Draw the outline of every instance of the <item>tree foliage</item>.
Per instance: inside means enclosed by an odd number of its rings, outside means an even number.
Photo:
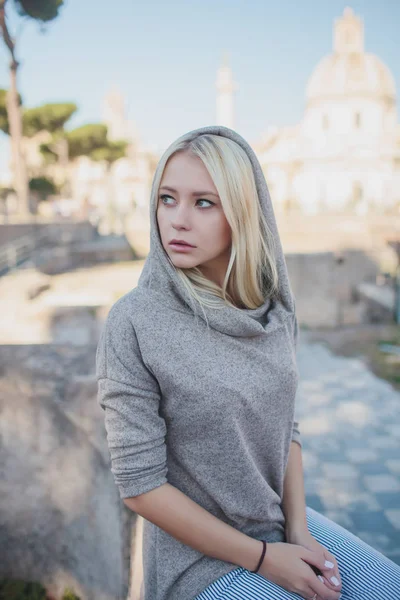
[[[58,16],[60,8],[64,4],[64,0],[14,0],[15,6],[19,15],[23,17],[29,17],[43,22],[47,22],[53,20]]]
[[[69,149],[69,157],[73,159],[79,156],[88,155],[97,148],[103,147],[107,142],[107,127],[103,124],[87,124],[66,133]]]
[[[84,155],[96,161],[105,161],[110,164],[126,155],[127,142],[123,140],[115,141],[111,141],[107,139],[107,125],[101,124],[88,124],[66,133],[69,149],[69,158],[73,159]]]
[[[41,131],[48,131],[53,134],[62,133],[65,124],[77,110],[77,105],[73,103],[48,103],[40,106],[23,110],[22,116],[23,122],[23,135],[27,137],[31,137]],[[0,88],[0,130],[9,135],[9,123],[6,103],[7,101],[7,90]],[[22,105],[22,98],[19,96],[20,105]]]
[[[41,131],[47,131],[53,134],[53,141],[41,144],[39,148],[46,164],[53,164],[57,162],[58,156],[53,143],[62,138],[66,139],[68,146],[68,157],[72,160],[80,156],[86,156],[96,161],[105,161],[110,164],[125,156],[128,144],[125,140],[110,141],[107,137],[107,126],[101,123],[84,125],[71,131],[64,131],[65,124],[78,109],[75,103],[48,103],[41,106],[23,110],[22,116],[23,124],[23,135],[30,138]],[[9,124],[6,104],[7,90],[0,89],[0,130],[9,135]],[[19,97],[21,105],[23,100]]]
[[[53,164],[57,163],[58,157],[58,156],[56,152],[51,148],[52,144],[50,143],[44,143],[39,145],[39,150],[43,157],[46,165]]]
[[[107,137],[107,126],[101,123],[84,125],[68,132],[64,130],[65,124],[77,110],[76,103],[49,103],[36,107],[23,110],[23,135],[30,138],[41,131],[47,131],[53,134],[53,142],[40,144],[40,151],[47,165],[57,163],[58,156],[54,149],[54,141],[62,137],[66,139],[68,146],[68,155],[71,160],[84,155],[96,161],[105,161],[110,164],[125,156],[128,144],[125,140],[110,141]],[[9,135],[9,127],[6,103],[7,90],[0,89],[0,130]],[[20,96],[20,105],[22,101]]]
[[[9,135],[10,133],[9,128],[9,124],[7,108],[7,90],[3,89],[0,89],[0,130],[4,132],[5,134]],[[19,96],[19,105],[22,105],[22,100],[21,95],[17,95]]]
[[[126,156],[127,142],[123,140],[119,141],[107,141],[107,145],[103,146],[104,147],[94,149],[90,154],[91,158],[96,161],[106,161],[109,165],[117,160]]]
[[[54,195],[58,192],[58,188],[54,182],[54,181],[47,177],[36,177],[29,180],[29,187],[30,191],[36,193],[41,200],[46,200],[50,195]]]
[[[53,133],[62,132],[65,124],[77,110],[76,104],[72,103],[49,103],[41,106],[25,110],[23,114],[23,132],[25,136],[30,137],[43,130]]]

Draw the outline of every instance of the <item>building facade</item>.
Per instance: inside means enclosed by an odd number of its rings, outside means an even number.
[[[313,71],[307,85],[303,118],[297,126],[271,129],[253,146],[260,159],[276,209],[283,212],[299,211],[306,214],[350,212],[361,215],[371,212],[387,214],[398,213],[400,209],[400,128],[397,115],[395,81],[388,67],[375,55],[365,51],[363,22],[350,8],[346,8],[342,16],[335,21],[333,31],[333,52],[322,58]]]

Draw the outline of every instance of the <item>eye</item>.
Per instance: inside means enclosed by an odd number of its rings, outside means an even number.
[[[207,202],[211,205],[212,205],[216,204],[214,203],[213,202],[206,199],[198,199],[198,202]]]
[[[160,195],[160,198],[165,205],[164,199],[167,198],[171,198],[171,196],[165,195]]]
[[[170,196],[165,194],[161,195],[160,194],[160,198],[163,203],[163,204],[168,205],[165,201],[164,203],[164,199],[169,198],[174,199]],[[209,200],[205,199],[198,199],[197,202],[208,202],[211,206],[215,205],[215,203]]]

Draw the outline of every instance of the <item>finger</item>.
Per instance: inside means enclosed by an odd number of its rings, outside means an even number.
[[[312,565],[309,565],[316,575],[319,580],[325,585],[331,589],[336,590],[341,590],[341,584],[340,580],[330,573],[320,571],[320,570]]]
[[[336,572],[335,570],[329,569],[328,571],[324,571],[318,576],[319,580],[322,577],[325,581],[326,585],[332,589],[339,591],[341,590],[342,585],[341,581],[339,577],[337,577]]]
[[[322,571],[322,569],[326,571],[327,567],[325,564],[325,558],[324,554],[318,553],[301,547],[301,552],[300,557],[303,561],[307,562],[309,565],[313,565]],[[332,565],[328,568],[333,568],[333,563],[329,563]]]
[[[322,572],[315,574],[313,565],[308,564],[310,574],[307,580],[310,588],[315,588],[314,595],[316,591],[321,599],[322,600],[337,600],[341,591],[341,585],[337,586],[332,582],[327,579]]]
[[[336,592],[341,592],[342,587],[340,582],[339,581],[339,585],[335,585],[331,580],[322,575],[318,575],[317,578],[327,587],[332,590]]]
[[[334,575],[338,576],[338,568],[336,560],[332,555],[324,555],[324,562],[323,567],[320,569],[329,576]]]
[[[317,592],[317,594],[319,593],[310,586],[308,586],[301,592],[301,596],[305,598],[306,599],[312,600],[314,596]],[[318,596],[317,599],[318,600],[320,599],[320,596]]]
[[[328,578],[335,577],[336,584],[339,580],[335,576],[335,572],[331,566],[325,566],[325,558],[313,553],[313,556],[301,556],[302,560],[309,566],[316,575],[323,575]],[[330,565],[334,565],[331,562]]]
[[[335,557],[329,552],[327,551],[324,553],[327,560],[334,564],[334,566],[332,569],[332,574],[328,575],[329,579],[334,576],[335,580],[332,582],[337,584],[338,581],[341,585],[341,579],[340,575],[337,561]]]
[[[315,581],[309,582],[308,586],[305,590],[305,598],[312,599],[316,592],[317,595],[317,600],[339,600],[339,595],[337,589],[336,591],[329,588],[323,583],[316,579]]]
[[[329,561],[327,566],[325,563],[326,560],[325,553],[319,554],[314,551],[304,550],[301,555],[302,560],[306,562],[316,576],[319,575],[325,577],[326,581],[324,582],[319,581],[319,584],[324,586],[326,592],[327,589],[338,592],[341,590],[341,581],[336,575],[335,569],[335,564],[333,561]],[[334,556],[330,555],[334,560]]]

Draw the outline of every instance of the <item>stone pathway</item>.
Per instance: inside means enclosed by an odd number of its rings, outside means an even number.
[[[386,381],[375,377],[361,360],[335,356],[325,345],[307,342],[307,332],[302,330],[298,350],[298,361],[300,380],[296,409],[303,441],[303,459],[305,482],[306,504],[338,523],[400,565],[400,394]]]

